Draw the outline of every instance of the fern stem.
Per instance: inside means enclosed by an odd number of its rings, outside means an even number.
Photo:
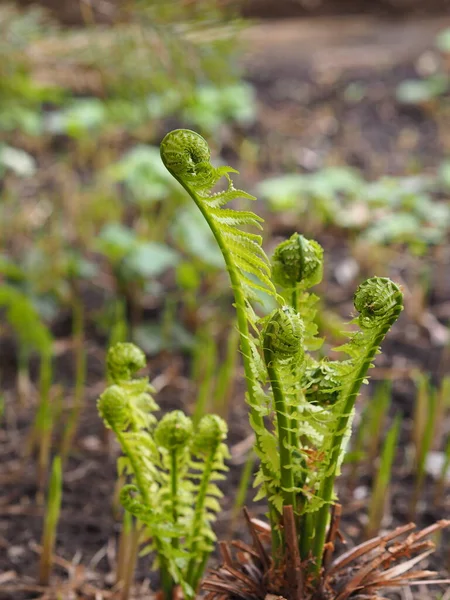
[[[218,446],[209,454],[205,463],[201,480],[197,495],[194,513],[192,529],[190,537],[191,544],[190,551],[192,555],[188,564],[186,574],[186,581],[195,591],[198,584],[198,575],[199,569],[196,569],[198,562],[198,542],[201,537],[201,531],[205,515],[205,504],[207,496],[208,488],[213,471]],[[202,562],[206,559],[204,556]],[[204,572],[201,569],[200,573]]]
[[[298,299],[299,301],[298,294],[298,289],[296,286],[292,291],[291,301],[291,305],[294,309],[294,310],[298,311]]]
[[[291,505],[296,510],[296,495],[294,489],[292,455],[290,433],[290,429],[291,421],[288,415],[288,410],[283,390],[277,370],[274,364],[274,355],[271,349],[264,348],[264,358],[273,394],[276,415],[279,445],[280,465],[280,476],[283,501],[285,506]]]
[[[177,450],[175,447],[171,452],[171,493],[172,513],[172,517],[174,525],[176,525],[178,520],[178,483],[177,454]],[[179,540],[176,536],[172,540],[172,545],[175,549],[179,547]]]
[[[131,465],[137,486],[144,502],[146,506],[151,506],[152,504],[148,491],[147,487],[145,485],[145,478],[142,474],[135,456],[134,456],[133,452],[127,443],[127,439],[118,428],[114,428],[114,432],[116,436],[122,450],[129,460]]]
[[[134,474],[136,485],[146,506],[151,507],[152,504],[148,490],[145,484],[145,478],[141,472],[138,462],[127,442],[126,438],[118,428],[113,428],[115,434],[124,454],[128,457]],[[159,551],[161,586],[166,600],[171,600],[174,586],[173,580],[168,570],[163,555]],[[160,544],[159,540],[156,538],[154,540],[155,546],[158,550]]]
[[[306,560],[310,557],[311,543],[312,539],[314,530],[313,523],[313,513],[304,513],[301,518],[300,528],[299,545],[300,555],[302,560]]]

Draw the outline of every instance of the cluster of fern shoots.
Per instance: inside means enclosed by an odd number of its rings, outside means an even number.
[[[222,494],[214,482],[223,478],[228,450],[224,443],[227,433],[227,425],[219,416],[205,414],[195,429],[191,419],[179,410],[169,412],[158,422],[153,413],[159,408],[152,396],[152,389],[147,378],[133,378],[134,373],[146,366],[145,354],[131,343],[118,343],[109,350],[107,358],[108,376],[111,384],[98,399],[98,410],[107,427],[113,430],[123,453],[118,462],[119,476],[129,476],[132,482],[123,486],[120,492],[120,500],[127,513],[136,518],[140,528],[140,543],[146,543],[142,553],[156,551],[163,592],[166,598],[172,598],[174,586],[179,584],[186,598],[193,598],[216,540],[210,525],[220,508],[218,501]]]
[[[235,210],[225,206],[237,198],[254,200],[248,193],[234,188],[230,174],[237,172],[230,167],[213,167],[207,142],[198,134],[190,130],[174,130],[160,144],[163,163],[196,203],[222,252],[233,291],[246,382],[250,424],[255,434],[255,450],[261,462],[255,481],[258,498],[267,497],[270,526],[266,529],[248,520],[255,546],[245,547],[240,569],[224,545],[224,567],[204,584],[212,597],[255,598],[270,592],[292,599],[349,597],[332,591],[343,567],[335,565],[333,584],[324,575],[334,572],[329,563],[338,520],[333,484],[339,473],[351,429],[357,395],[383,339],[403,309],[403,298],[399,287],[386,277],[373,277],[360,285],[353,296],[356,313],[345,344],[333,350],[344,354],[343,360],[332,360],[320,353],[321,343],[315,323],[317,296],[308,291],[322,280],[323,251],[319,244],[296,233],[277,247],[270,261],[263,250],[261,236],[247,230],[261,227],[262,219],[252,212]],[[166,598],[170,598],[174,583],[180,585],[187,599],[196,593],[214,538],[209,523],[218,509],[219,490],[211,482],[224,471],[226,425],[216,416],[205,416],[194,432],[191,420],[178,410],[167,415],[157,424],[152,413],[156,408],[146,379],[132,379],[133,372],[143,366],[143,355],[133,346],[123,344],[109,352],[108,365],[112,384],[100,398],[99,409],[108,427],[113,429],[125,455],[120,464],[120,472],[130,474],[134,483],[124,486],[120,497],[125,508],[143,524],[157,554]],[[344,589],[355,591],[374,584],[373,576]],[[270,539],[270,558],[263,548],[267,535]],[[216,184],[224,180],[225,188],[215,192]],[[334,518],[330,520],[330,508],[334,505]]]

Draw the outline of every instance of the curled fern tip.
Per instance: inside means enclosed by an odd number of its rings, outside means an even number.
[[[263,345],[264,349],[270,351],[275,359],[284,360],[289,359],[302,353],[303,333],[303,324],[301,319],[297,312],[292,308],[288,306],[284,306],[283,308],[274,310],[269,317],[262,333]]]
[[[398,286],[388,278],[380,277],[373,277],[362,283],[355,292],[354,301],[355,309],[360,313],[359,322],[361,327],[367,327],[381,319],[386,319],[393,322],[397,317],[403,308],[403,296]]]
[[[193,430],[192,420],[181,411],[177,410],[165,415],[159,423],[155,431],[155,440],[158,446],[162,447],[170,451],[187,445],[191,438]]]
[[[146,360],[145,355],[141,349],[131,343],[117,343],[108,350],[107,359],[107,366],[108,374],[112,381],[117,383],[130,380],[135,373],[146,366]]]
[[[323,264],[323,249],[315,240],[308,240],[302,235],[295,233],[287,240],[279,244],[276,248],[273,255],[271,263],[272,269],[272,276],[275,283],[285,288],[293,288],[300,284],[304,287],[311,287],[316,284],[322,279]]]
[[[162,160],[167,169],[177,176],[195,175],[200,165],[208,164],[210,160],[210,150],[207,142],[201,135],[193,131],[185,129],[177,129],[167,134],[161,142],[160,150]]]

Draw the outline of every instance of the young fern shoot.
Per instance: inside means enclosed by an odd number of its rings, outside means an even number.
[[[186,190],[204,216],[223,254],[234,295],[246,381],[251,425],[256,435],[255,449],[262,463],[255,484],[262,484],[258,498],[267,494],[272,535],[272,556],[275,564],[281,566],[285,546],[283,538],[283,515],[285,507],[293,507],[297,529],[297,541],[302,558],[313,562],[318,576],[320,573],[330,506],[333,501],[333,485],[341,463],[350,431],[356,397],[384,337],[402,310],[402,295],[398,287],[387,278],[375,277],[362,284],[355,294],[355,307],[360,315],[352,322],[359,326],[359,331],[349,333],[349,341],[340,348],[350,357],[344,361],[318,360],[310,353],[320,348],[322,341],[318,338],[315,318],[317,297],[306,290],[322,280],[323,251],[318,243],[296,234],[278,246],[270,264],[263,250],[261,236],[239,229],[250,225],[261,229],[261,219],[253,213],[224,208],[227,203],[238,198],[255,199],[248,194],[234,188],[229,174],[237,172],[230,167],[212,167],[207,142],[193,131],[177,130],[166,135],[161,145],[161,157],[168,170]],[[267,318],[257,319],[252,304],[258,289],[272,296],[278,306]],[[224,176],[227,189],[215,193],[213,189]]]
[[[113,430],[124,454],[118,461],[119,475],[126,474],[129,480],[120,493],[120,499],[125,510],[136,518],[142,529],[142,542],[149,542],[143,552],[155,550],[160,573],[162,589],[166,600],[172,600],[174,587],[179,584],[186,599],[194,598],[215,538],[210,525],[220,507],[217,500],[222,495],[213,482],[221,477],[226,468],[224,461],[229,455],[224,442],[227,432],[225,421],[210,414],[201,419],[195,432],[191,419],[178,410],[169,412],[158,422],[153,413],[158,407],[151,395],[152,390],[147,378],[133,378],[134,373],[144,367],[146,362],[142,351],[131,343],[118,343],[109,350],[107,358],[108,378],[112,383],[98,399],[98,410],[107,427]]]

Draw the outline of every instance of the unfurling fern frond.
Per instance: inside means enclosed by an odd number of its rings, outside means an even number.
[[[292,306],[301,316],[304,327],[304,348],[310,351],[318,350],[322,344],[323,340],[317,337],[318,328],[315,322],[316,310],[315,306],[319,298],[306,290],[321,282],[323,274],[323,249],[316,241],[307,239],[300,234],[296,233],[287,240],[279,244],[275,249],[271,259],[272,279],[281,289],[281,293],[286,303]]]
[[[389,279],[381,277],[373,277],[360,285],[354,295],[354,307],[361,314],[352,321],[359,326],[360,330],[352,334],[348,342],[336,349],[349,355],[350,359],[340,363],[335,361],[332,365],[333,378],[338,384],[339,397],[333,408],[338,417],[333,428],[329,433],[325,455],[327,459],[327,468],[326,475],[322,482],[319,494],[325,504],[320,510],[317,518],[314,544],[316,561],[316,569],[320,568],[320,559],[325,537],[327,518],[327,505],[332,499],[334,481],[345,451],[344,443],[349,437],[353,412],[356,398],[382,342],[386,334],[397,319],[403,308],[403,296],[398,286]]]
[[[272,277],[274,282],[283,288],[291,290],[299,287],[304,290],[314,286],[321,281],[323,272],[323,249],[315,240],[308,240],[302,235],[295,233],[290,239],[283,242],[277,246],[272,257]]]
[[[109,379],[115,383],[127,382],[131,380],[134,374],[139,370],[145,367],[146,361],[144,353],[136,345],[129,343],[121,343],[119,342],[112,347],[107,356],[107,374]]]

